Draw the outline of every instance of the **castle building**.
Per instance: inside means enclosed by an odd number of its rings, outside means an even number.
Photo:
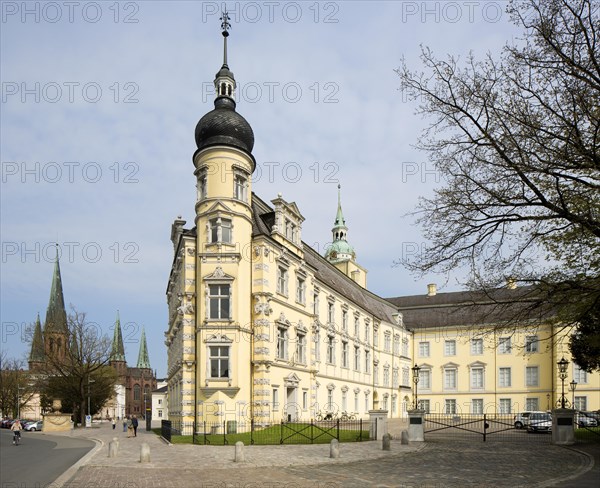
[[[118,378],[114,396],[107,403],[98,414],[104,417],[122,417],[126,415],[145,416],[147,410],[152,407],[151,393],[156,387],[156,376],[151,367],[149,359],[145,333],[143,328],[141,333],[138,360],[136,367],[129,367],[126,361],[119,315],[117,314],[111,351],[109,365],[116,370]],[[67,320],[59,260],[57,252],[54,268],[49,301],[43,328],[38,314],[33,333],[29,358],[29,369],[32,373],[43,371],[49,357],[56,358],[62,361],[66,358],[69,345],[69,328]],[[31,411],[34,418],[40,418],[41,414],[40,398],[36,393],[25,409]]]
[[[197,187],[194,227],[184,228],[186,222],[178,216],[171,228],[174,256],[167,289],[169,320],[166,342],[168,350],[168,408],[170,420],[189,422],[243,421],[251,418],[263,425],[282,420],[312,419],[320,412],[357,412],[364,417],[371,408],[386,408],[391,416],[402,416],[410,399],[410,379],[409,334],[392,304],[366,290],[366,270],[357,263],[355,253],[347,238],[348,230],[342,213],[340,192],[333,230],[333,243],[324,258],[302,240],[302,224],[304,219],[297,204],[285,200],[281,194],[268,203],[252,192],[254,134],[250,125],[236,110],[235,94],[236,82],[227,62],[228,20],[223,14],[224,61],[215,78],[215,108],[200,119],[195,130],[196,148],[193,159]]]

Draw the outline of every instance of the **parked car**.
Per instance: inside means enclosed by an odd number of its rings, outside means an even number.
[[[30,422],[25,426],[25,430],[28,431],[42,431],[43,421],[41,420],[37,421]]]
[[[577,412],[575,419],[576,425],[580,427],[594,427],[598,426],[598,421],[596,417],[593,412]]]
[[[552,432],[552,419],[551,414],[543,412],[532,412],[529,417],[527,427],[527,433],[540,432]]]
[[[522,429],[527,426],[529,418],[532,412],[523,412],[515,415],[514,420],[514,427],[517,429]]]

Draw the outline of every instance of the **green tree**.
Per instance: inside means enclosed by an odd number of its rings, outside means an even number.
[[[418,273],[441,272],[447,274],[463,266],[469,270],[468,286],[473,289],[491,290],[502,286],[509,280],[528,286],[529,293],[520,295],[527,307],[517,307],[520,314],[515,321],[540,310],[565,327],[575,327],[576,344],[581,344],[592,330],[598,332],[598,309],[600,302],[600,4],[591,0],[513,0],[506,8],[515,24],[523,29],[523,38],[506,47],[498,57],[489,55],[478,62],[472,54],[462,64],[455,56],[439,59],[428,48],[422,48],[421,58],[425,71],[410,71],[405,62],[397,71],[402,89],[420,103],[419,110],[430,122],[416,145],[427,153],[445,181],[432,197],[421,199],[416,215],[431,246],[415,260],[402,263]],[[571,347],[575,362],[588,368],[599,368],[598,349]]]

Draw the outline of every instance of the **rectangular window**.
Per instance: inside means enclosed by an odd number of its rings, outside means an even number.
[[[404,338],[402,341],[402,356],[407,357],[408,357],[409,342],[408,339]]]
[[[226,284],[216,284],[214,285],[209,285],[209,295],[210,313],[209,318],[214,320],[225,319],[230,319],[230,285]]]
[[[356,371],[360,371],[360,347],[358,346],[354,346],[354,370]]]
[[[359,394],[360,393],[356,392],[354,394],[354,411],[357,412],[359,411]]]
[[[444,352],[445,356],[455,356],[456,354],[456,341],[454,340],[446,340],[444,346]]]
[[[539,402],[538,398],[526,398],[525,410],[528,411],[539,411]]]
[[[308,392],[304,390],[302,394],[303,410],[307,410],[308,408]]]
[[[390,386],[389,381],[390,383],[390,374],[389,367],[384,367],[383,374],[383,386],[389,387]]]
[[[472,399],[471,404],[471,413],[474,414],[483,414],[483,399]]]
[[[395,335],[394,338],[394,353],[395,355],[399,355],[400,353],[400,337],[397,335]]]
[[[331,389],[328,390],[327,399],[327,403],[326,408],[328,411],[332,411],[334,407],[333,396],[333,390]]]
[[[536,366],[529,366],[527,367],[526,368],[526,386],[529,387],[535,387],[539,386],[539,380],[538,367]]]
[[[319,296],[318,292],[314,292],[313,295],[313,313],[314,315],[318,315],[319,311]]]
[[[162,399],[158,399],[158,405],[162,405]]]
[[[370,374],[371,370],[370,363],[371,365],[371,359],[370,352],[369,350],[365,350],[365,373]]]
[[[379,366],[376,364],[374,364],[373,372],[374,376],[373,381],[374,381],[374,385],[378,385],[379,383],[378,373],[379,371]]]
[[[320,333],[318,329],[314,336],[315,350],[315,357],[316,361],[320,361],[320,336],[321,338]]]
[[[334,304],[330,302],[328,302],[328,323],[333,324],[335,323],[335,311]]]
[[[202,172],[199,176],[197,182],[197,197],[198,201],[205,199],[207,196],[207,179],[206,172]]]
[[[511,343],[511,337],[503,337],[499,339],[499,344],[498,349],[500,354],[510,354],[512,350]]]
[[[210,378],[229,378],[229,346],[209,346]]]
[[[425,342],[419,342],[419,356],[422,357],[429,357],[430,353],[430,345],[428,341],[423,341]]]
[[[537,335],[533,335],[529,336],[526,336],[525,347],[526,352],[529,353],[534,353],[538,352],[538,346],[539,340]]]
[[[409,375],[410,375],[409,371],[410,371],[408,367],[403,367],[402,372],[402,385],[406,387],[410,386],[410,380]]]
[[[306,364],[306,335],[303,333],[297,333],[296,354],[296,361],[302,364]]]
[[[399,372],[398,368],[394,368],[392,372],[392,387],[396,389],[399,387]]]
[[[232,224],[231,220],[222,218],[218,218],[211,219],[209,220],[210,232],[210,243],[232,243]]]
[[[457,370],[455,369],[445,369],[444,372],[444,388],[447,389],[456,389],[457,385]]]
[[[287,328],[285,327],[278,327],[277,332],[277,359],[288,359],[288,352],[287,347],[288,343]]]
[[[479,338],[475,339],[471,339],[471,355],[482,355],[483,353],[483,339]]]
[[[342,367],[344,368],[348,368],[349,366],[349,360],[348,356],[349,352],[349,346],[347,341],[342,341]]]
[[[288,292],[288,271],[286,267],[282,266],[278,266],[277,271],[277,292],[287,296]]]
[[[431,371],[428,369],[421,369],[419,373],[419,382],[417,386],[420,389],[425,389],[423,390],[431,389]]]
[[[585,396],[575,396],[574,401],[574,408],[577,410],[582,411],[586,411],[587,409],[587,397]]]
[[[430,413],[430,400],[426,399],[420,399],[422,400],[418,400],[418,405],[420,410],[422,410],[426,413]]]
[[[455,414],[457,413],[456,406],[456,400],[454,399],[446,399],[445,402],[445,413],[448,414]]]
[[[158,411],[158,417],[161,418],[162,418],[163,414],[163,412],[160,408]]]
[[[511,399],[509,398],[502,398],[500,399],[499,400],[499,413],[502,414],[510,414],[512,409],[511,408]]]
[[[587,379],[587,372],[579,367],[578,365],[574,364],[573,367],[573,376],[575,381],[579,384],[587,384],[588,380]]]
[[[374,340],[374,346],[375,348],[379,347],[379,340],[378,329],[376,328],[374,328],[373,338]]]
[[[246,202],[247,200],[247,179],[240,175],[236,175],[234,179],[234,198],[238,200]]]
[[[355,317],[354,324],[354,335],[356,338],[360,337],[360,331],[359,322],[359,318],[357,317]]]
[[[370,343],[370,326],[366,322],[365,327],[364,342],[368,344]]]
[[[511,368],[509,367],[503,367],[499,368],[499,386],[502,387],[510,387],[511,385]]]
[[[333,336],[328,336],[327,339],[327,357],[326,359],[328,364],[335,364],[335,337]]]
[[[279,407],[279,392],[277,388],[274,388],[272,391],[272,410],[277,410]]]
[[[346,411],[347,409],[347,391],[342,390],[342,411]]]
[[[305,285],[305,281],[303,278],[299,277],[297,278],[296,289],[296,301],[301,304],[305,304],[306,295],[305,290],[306,286]]]
[[[346,310],[343,310],[342,313],[342,329],[344,332],[348,332],[348,314]]]
[[[384,335],[384,351],[387,352],[391,352],[391,334],[390,332],[386,332]]]
[[[474,389],[482,389],[484,386],[484,372],[483,368],[472,368],[471,371],[471,388]]]

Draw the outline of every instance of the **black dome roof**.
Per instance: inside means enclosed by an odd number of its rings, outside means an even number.
[[[209,112],[201,118],[196,127],[195,132],[195,138],[198,149],[202,149],[210,146],[223,144],[235,147],[251,153],[254,143],[254,136],[252,128],[245,118],[235,111],[235,102],[231,99],[227,97],[218,97],[215,101],[215,109]]]

